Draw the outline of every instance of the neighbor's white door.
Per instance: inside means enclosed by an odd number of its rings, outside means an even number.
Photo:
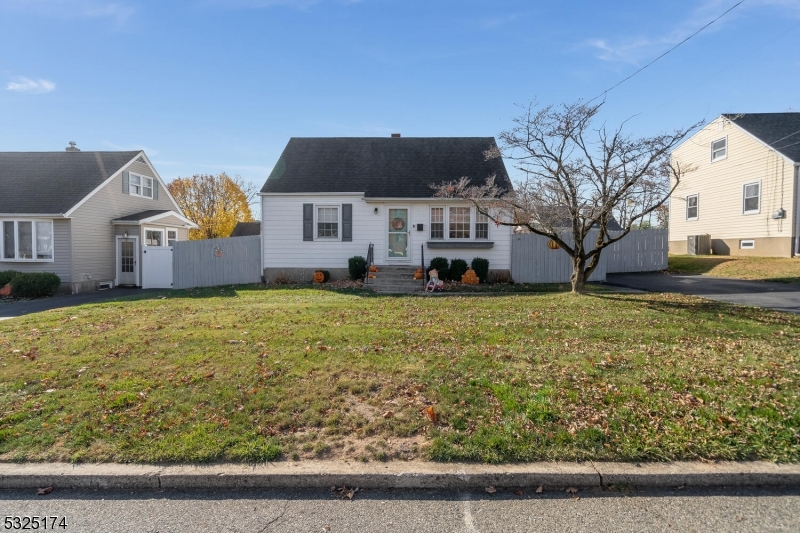
[[[123,239],[117,239],[117,285],[137,285],[138,280],[137,271],[137,240],[133,238]]]
[[[410,234],[409,221],[409,208],[389,208],[388,211],[387,259],[402,260],[408,259],[410,250],[409,241]]]
[[[173,248],[170,246],[144,246],[142,253],[142,288],[172,288],[173,282]]]

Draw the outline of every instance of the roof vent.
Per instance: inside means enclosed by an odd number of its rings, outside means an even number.
[[[401,136],[401,134],[399,133],[392,133],[391,136],[391,138],[400,138]]]
[[[67,152],[80,152],[80,149],[76,147],[76,142],[74,141],[69,141],[69,145],[66,149]]]

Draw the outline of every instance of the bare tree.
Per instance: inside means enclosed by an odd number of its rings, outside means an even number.
[[[584,292],[586,282],[598,265],[602,249],[621,239],[667,201],[688,169],[670,160],[670,152],[697,124],[675,132],[634,139],[623,134],[622,127],[609,131],[604,124],[596,130],[590,127],[602,104],[591,106],[579,103],[538,108],[534,103],[524,107],[525,112],[514,120],[515,127],[500,134],[500,147],[490,147],[485,154],[486,159],[503,156],[524,174],[524,179],[510,191],[497,186],[492,175],[480,186],[468,177],[436,186],[438,197],[456,197],[472,201],[480,212],[499,225],[519,227],[551,239],[571,257],[573,268],[571,279],[573,293]],[[593,247],[586,241],[592,230],[598,230]],[[621,230],[612,232],[608,226],[613,219],[619,223]]]

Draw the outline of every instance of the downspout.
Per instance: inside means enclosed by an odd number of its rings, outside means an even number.
[[[798,209],[800,206],[800,163],[796,163],[794,167],[794,185],[793,206],[794,228],[794,242],[795,246],[794,255],[795,257],[800,256],[800,214],[798,214]]]

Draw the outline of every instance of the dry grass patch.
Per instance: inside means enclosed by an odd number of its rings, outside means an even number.
[[[791,283],[800,283],[800,259],[796,258],[753,257],[731,256],[704,256],[670,255],[668,259],[668,272],[676,274],[703,274],[711,276],[754,280],[771,281]]]

